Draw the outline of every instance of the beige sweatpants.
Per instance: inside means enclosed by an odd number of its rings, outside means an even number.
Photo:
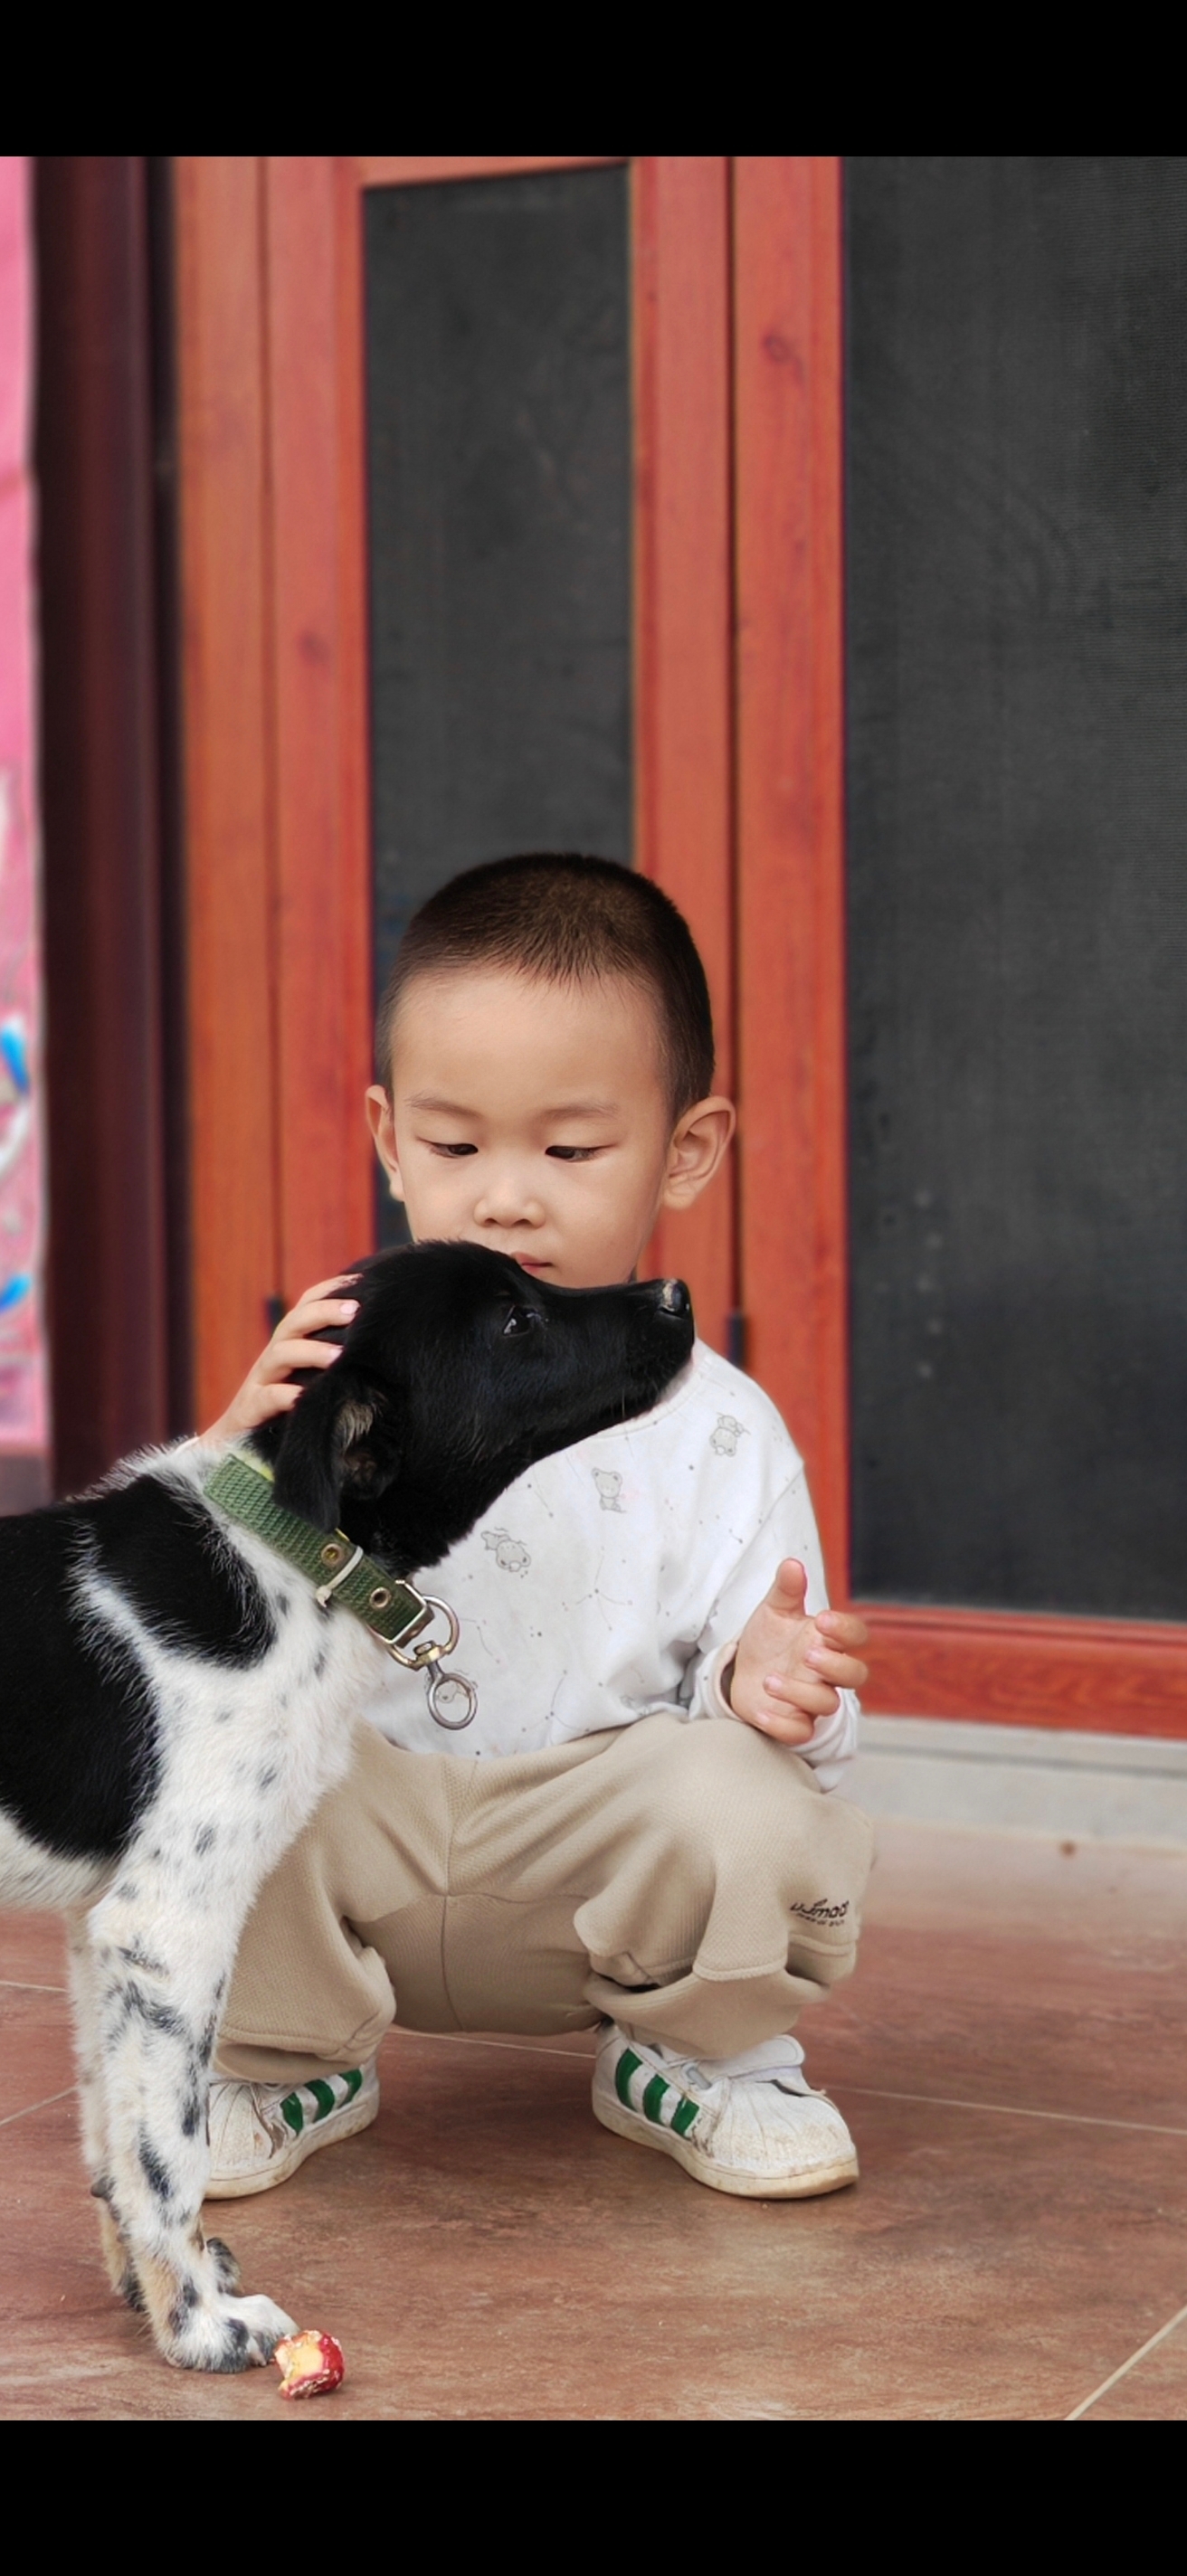
[[[216,2060],[220,2074],[284,2084],[367,2062],[391,2022],[421,2030],[544,2033],[587,2027],[608,2014],[633,2037],[659,2039],[689,2054],[725,2057],[789,2029],[801,2007],[851,1971],[872,1839],[866,1818],[835,1795],[823,1796],[808,1765],[747,1726],[722,1720],[688,1723],[663,1713],[558,1748],[492,1761],[402,1752],[360,1721],[351,1770],[264,1887],[244,1933]]]

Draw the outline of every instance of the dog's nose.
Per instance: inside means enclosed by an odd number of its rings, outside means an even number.
[[[662,1311],[683,1318],[691,1314],[691,1299],[686,1285],[680,1279],[667,1279],[662,1286],[660,1301]]]

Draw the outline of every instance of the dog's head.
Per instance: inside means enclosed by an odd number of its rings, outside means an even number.
[[[338,1526],[399,1574],[431,1566],[461,1539],[502,1491],[536,1460],[650,1408],[689,1359],[694,1337],[691,1301],[681,1281],[660,1281],[575,1292],[545,1284],[502,1255],[468,1244],[429,1243],[383,1255],[367,1265],[359,1285],[359,1313],[344,1336],[341,1357],[307,1387],[292,1412],[254,1437],[274,1464],[277,1501],[322,1528]]]

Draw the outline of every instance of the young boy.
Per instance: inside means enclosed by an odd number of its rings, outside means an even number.
[[[667,2152],[704,2183],[738,2195],[792,2197],[831,2191],[857,2178],[857,2159],[841,2114],[806,2082],[791,2026],[803,2005],[851,1970],[871,1841],[866,1820],[832,1794],[855,1742],[864,1624],[826,1609],[818,1541],[800,1460],[774,1408],[754,1384],[698,1342],[690,1366],[651,1413],[536,1465],[430,1576],[463,1623],[456,1658],[478,1691],[472,1722],[443,1735],[417,1675],[377,1662],[374,1702],[360,1715],[353,1766],[265,1888],[245,1931],[222,2035],[211,2108],[212,2196],[254,2193],[282,2180],[315,2148],[363,2128],[379,2107],[373,2059],[386,2027],[554,2032],[604,2023],[594,2078],[594,2114],[619,2135]],[[705,975],[683,918],[651,883],[606,861],[531,856],[470,870],[429,900],[407,931],[379,1022],[382,1081],[367,1094],[372,1135],[414,1237],[486,1243],[555,1284],[578,1288],[628,1280],[662,1210],[688,1207],[717,1172],[734,1130],[733,1106],[713,1091],[713,1038]],[[233,1438],[297,1400],[290,1371],[333,1364],[334,1349],[308,1336],[354,1313],[347,1278],[319,1284],[288,1315],[211,1437]]]

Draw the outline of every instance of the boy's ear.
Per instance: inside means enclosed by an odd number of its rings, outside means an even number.
[[[380,1083],[369,1088],[365,1097],[369,1127],[378,1157],[387,1176],[392,1197],[403,1198],[403,1186],[400,1174],[394,1119],[393,1101],[390,1092]]]
[[[333,1528],[339,1520],[344,1493],[363,1499],[380,1496],[393,1481],[400,1461],[395,1419],[389,1399],[364,1376],[337,1363],[307,1387],[288,1418],[276,1460],[274,1489],[279,1505],[322,1528]]]
[[[661,1205],[679,1210],[692,1205],[719,1169],[736,1128],[736,1113],[731,1100],[715,1095],[699,1101],[684,1113],[677,1125],[669,1149],[668,1169]]]

